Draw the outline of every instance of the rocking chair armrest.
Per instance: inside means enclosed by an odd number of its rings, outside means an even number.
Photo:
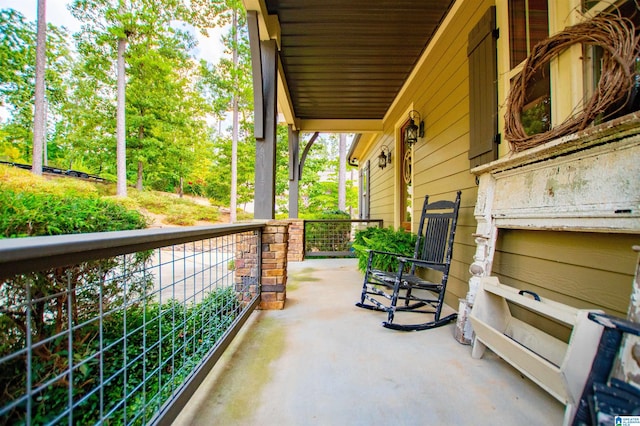
[[[427,261],[415,258],[402,257],[398,257],[398,260],[403,263],[411,263],[422,268],[433,269],[442,272],[447,268],[445,263]]]
[[[392,252],[390,252],[375,250],[368,249],[366,250],[369,254],[369,256],[374,255],[380,254],[381,255],[388,255],[395,256],[399,258],[402,257],[400,254]]]

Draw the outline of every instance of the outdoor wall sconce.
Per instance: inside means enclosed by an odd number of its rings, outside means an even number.
[[[385,169],[386,165],[391,163],[391,153],[388,147],[387,146],[383,146],[380,154],[378,157],[378,165],[380,169]]]
[[[424,122],[421,118],[420,114],[414,110],[409,111],[409,123],[405,130],[405,142],[411,146],[417,142],[419,136],[420,138],[424,137]],[[414,123],[418,120],[419,126]]]

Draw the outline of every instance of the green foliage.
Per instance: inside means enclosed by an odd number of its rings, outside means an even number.
[[[99,197],[93,185],[69,179],[49,181],[31,174],[25,171],[3,166],[0,171],[5,178],[0,184],[0,238],[25,237],[29,236],[69,234],[120,230],[141,229],[146,227],[146,220],[139,212],[127,209],[113,201]],[[24,181],[19,180],[21,176],[27,177]]]
[[[79,424],[94,424],[100,421],[100,394],[99,390],[101,369],[105,382],[104,390],[105,414],[113,410],[108,417],[108,424],[129,424],[137,416],[150,419],[216,343],[238,315],[241,307],[232,286],[209,293],[200,303],[186,305],[173,300],[161,304],[148,298],[121,309],[107,310],[101,325],[88,317],[75,319],[86,323],[74,332],[73,352],[75,365],[73,379],[75,403],[85,399],[74,408],[74,420]],[[68,369],[67,336],[63,335],[46,341],[44,337],[56,334],[57,322],[49,321],[43,324],[39,334],[33,337],[33,343],[39,347],[31,359],[34,383],[40,383],[58,374],[60,378],[34,396],[34,424],[49,423],[66,410],[68,399],[67,376],[63,373]],[[0,404],[4,405],[23,392],[26,378],[24,356],[19,356],[7,363],[0,374],[4,391],[0,397]],[[7,355],[24,346],[24,335],[10,316],[4,314],[0,319],[0,329],[13,338],[0,344],[0,357]],[[24,420],[25,404],[21,404],[0,418],[1,423],[19,423]],[[124,406],[117,407],[127,396],[126,420]],[[126,373],[122,368],[126,359],[127,363]]]
[[[216,222],[220,215],[218,207],[199,204],[187,197],[183,198],[174,195],[152,191],[142,191],[130,190],[127,198],[115,198],[115,185],[89,182],[67,178],[49,180],[18,168],[0,165],[0,228],[0,235],[10,236],[47,235],[57,233],[54,228],[59,228],[61,233],[95,232],[123,229],[137,229],[146,227],[146,220],[141,211],[165,215],[165,222],[176,225],[190,225],[199,221]],[[122,220],[129,221],[129,225],[115,223]],[[46,206],[32,206],[46,201]],[[68,212],[74,208],[74,215]],[[63,216],[53,218],[54,214]],[[52,232],[47,232],[46,226]]]
[[[117,0],[72,0],[69,5],[70,12],[82,23],[82,30],[70,37],[66,30],[49,25],[47,47],[47,95],[48,103],[47,148],[49,164],[65,169],[72,168],[116,180],[116,48],[118,39],[126,39],[126,112],[127,178],[130,184],[137,180],[139,188],[209,197],[223,205],[230,205],[232,136],[230,129],[210,129],[207,120],[213,114],[220,123],[228,123],[232,110],[238,109],[239,124],[237,144],[237,206],[248,203],[254,199],[255,143],[253,132],[251,65],[245,12],[241,1],[168,0],[161,2],[134,0],[123,3]],[[0,101],[7,109],[8,119],[0,125],[0,159],[30,163],[33,120],[33,65],[35,61],[35,22],[28,22],[17,12],[8,9],[0,11]],[[300,183],[300,213],[315,213],[338,207],[336,179],[325,171],[337,168],[334,136],[321,137],[309,151]],[[196,42],[194,34],[180,26],[182,21],[203,32],[214,26],[225,26],[230,30],[223,37],[225,56],[216,64],[194,61]],[[279,212],[287,212],[286,193],[288,187],[288,147],[286,126],[278,126],[276,193]],[[357,205],[357,189],[347,182],[347,205]],[[69,54],[71,41],[76,45],[74,55]],[[185,218],[183,224],[193,223],[194,218]]]
[[[548,131],[551,125],[551,101],[549,96],[545,96],[535,104],[531,106],[526,110],[521,112],[521,121],[527,135],[532,135],[542,133]]]
[[[307,201],[301,210],[307,212],[314,212],[323,210],[338,205],[338,184],[337,180],[332,180],[328,181],[318,182],[316,184],[306,187],[306,194],[305,198]],[[346,192],[346,205],[351,206],[357,206],[357,187],[354,186],[351,181],[347,181]]]
[[[124,3],[113,0],[75,0],[69,7],[73,15],[83,23],[82,31],[75,35],[78,54],[78,60],[72,74],[73,101],[66,104],[65,112],[66,126],[59,126],[57,136],[67,148],[67,155],[75,160],[80,155],[92,168],[112,175],[116,173],[116,127],[114,101],[117,75],[115,71],[116,41],[126,41],[126,124],[127,174],[129,182],[136,178],[138,190],[147,187],[163,191],[182,192],[184,180],[192,179],[198,159],[210,156],[206,117],[211,109],[197,85],[199,69],[192,56],[196,41],[194,35],[176,23],[191,23],[196,9],[204,13],[211,7],[202,3],[193,5],[193,11],[189,2],[181,0],[168,0],[161,2],[134,0]],[[196,25],[205,25],[199,19]]]
[[[212,200],[213,203],[223,205],[230,205],[231,163],[231,139],[223,137],[216,137],[213,142],[214,152],[214,158],[205,178],[205,195]],[[248,134],[243,133],[246,139],[240,139],[237,147],[239,160],[237,166],[237,201],[238,205],[252,201],[254,196],[255,149],[255,141],[250,140]]]
[[[200,94],[196,92],[188,76],[196,69],[186,53],[186,41],[164,36],[158,38],[153,42],[161,45],[156,49],[144,44],[130,47],[129,76],[127,91],[128,154],[132,157],[131,165],[138,175],[138,181],[146,183],[159,190],[172,190],[180,187],[180,181],[188,176],[199,154],[205,156],[210,153],[205,151],[207,135],[204,120],[209,108]]]
[[[0,238],[22,237],[40,235],[54,235],[134,229],[140,229],[146,226],[144,217],[136,211],[130,211],[112,201],[96,198],[71,196],[61,197],[52,194],[20,193],[9,190],[0,190],[0,228],[2,232]]]
[[[299,217],[316,218],[323,212],[338,209],[338,169],[339,165],[337,140],[335,135],[321,135],[308,151],[299,185]],[[280,125],[276,136],[278,137],[276,159],[276,178],[277,210],[285,216],[288,211],[288,199],[286,195],[289,185],[289,170],[288,135],[287,127]],[[358,206],[358,191],[353,181],[347,180],[346,185],[346,206]],[[304,150],[308,141],[303,140],[301,134],[300,153]]]
[[[4,106],[9,114],[0,134],[0,158],[18,160],[31,158],[33,118],[33,96],[35,88],[35,53],[36,27],[35,23],[26,21],[22,14],[12,9],[1,9],[0,14],[0,74],[0,105]],[[72,63],[67,32],[63,29],[49,24],[47,28],[47,67],[45,72],[47,105],[49,117],[57,117],[66,101],[66,78]]]
[[[246,14],[242,3],[236,0],[211,2],[208,19],[226,25],[229,30],[222,38],[226,55],[214,66],[201,61],[199,87],[207,100],[212,106],[216,118],[221,125],[213,139],[213,157],[205,178],[206,186],[204,193],[213,200],[226,205],[240,205],[254,199],[255,141],[253,137],[252,111],[253,107],[253,90],[250,51],[246,22]],[[230,121],[229,129],[221,127]],[[191,5],[197,7],[197,1]]]
[[[417,236],[401,228],[396,231],[392,227],[386,228],[370,227],[356,232],[353,247],[358,258],[358,268],[363,274],[366,270],[369,254],[369,250],[381,251],[398,254],[409,257],[413,257]],[[398,263],[394,256],[383,254],[378,254],[373,257],[372,268],[393,272],[398,270]]]
[[[83,345],[95,345],[97,333],[94,318],[97,312],[108,312],[124,305],[126,299],[139,299],[152,284],[150,275],[141,273],[151,253],[140,252],[132,254],[86,262],[59,268],[18,275],[3,281],[0,287],[0,300],[4,301],[0,316],[0,335],[9,337],[0,344],[0,357],[19,352],[26,346],[27,325],[31,330],[30,338],[34,347],[31,372],[33,384],[42,384],[66,370],[69,362],[67,337],[62,332],[71,324],[85,324],[84,328],[75,330],[73,352],[78,357],[90,350]],[[91,184],[70,179],[48,180],[25,171],[3,166],[0,171],[4,178],[0,182],[0,238],[138,229],[146,227],[145,218],[139,213],[100,196]],[[40,423],[52,420],[50,408],[54,403],[66,405],[64,386],[69,377],[64,376],[35,396],[34,423]],[[1,381],[6,386],[0,402],[9,402],[14,394],[25,388],[24,354],[3,365]],[[87,371],[92,362],[79,366],[74,375],[74,386],[78,388],[94,381]],[[22,419],[18,413],[25,408],[18,406],[14,413],[9,413],[0,423],[14,423]],[[27,308],[32,315],[26,315]]]
[[[176,196],[171,196],[153,191],[142,191],[130,190],[128,193],[129,198],[125,200],[116,199],[117,202],[124,203],[130,208],[143,209],[155,214],[166,214],[165,221],[174,225],[187,226],[195,224],[198,221],[204,221],[215,222],[219,217],[219,210],[215,207],[198,204],[187,198],[179,198]]]
[[[92,183],[75,179],[65,178],[50,180],[33,174],[26,170],[5,165],[0,165],[0,189],[18,192],[46,193],[61,196],[96,196],[100,194],[99,188],[103,187]]]

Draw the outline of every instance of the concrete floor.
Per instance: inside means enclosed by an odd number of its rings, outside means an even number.
[[[504,424],[539,425],[561,425],[565,407],[488,350],[481,361],[470,358],[471,347],[458,344],[453,337],[454,324],[431,330],[407,333],[385,329],[380,324],[386,318],[383,313],[359,309],[353,305],[359,298],[362,279],[354,259],[310,260],[290,264],[286,308],[281,311],[255,311],[244,328],[177,419],[175,425],[488,425]]]

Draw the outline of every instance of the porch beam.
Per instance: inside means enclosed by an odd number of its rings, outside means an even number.
[[[310,139],[306,145],[301,157],[299,167],[298,175],[301,177],[303,172],[304,164],[305,162],[310,149],[317,139],[319,135],[319,132],[315,132]]]
[[[288,125],[288,132],[289,154],[289,218],[298,218],[299,210],[299,182],[300,178],[299,159],[299,131],[293,129],[293,125]]]
[[[255,199],[254,219],[273,219],[275,215],[275,182],[276,160],[276,136],[277,114],[277,45],[275,40],[260,41],[260,50],[264,113],[264,131],[263,138],[256,138],[255,187]]]
[[[289,218],[297,218],[299,213],[299,182],[303,172],[304,164],[310,149],[318,138],[319,133],[315,132],[307,143],[301,156],[299,150],[299,131],[293,129],[293,125],[289,125],[289,206]]]
[[[247,13],[247,21],[250,44],[250,51],[252,63],[252,73],[254,93],[254,138],[259,139],[264,138],[264,101],[263,78],[262,74],[263,68],[261,54],[261,45],[259,31],[259,21],[257,12],[250,9]]]
[[[369,119],[295,119],[295,125],[296,129],[301,131],[308,132],[333,133],[377,133],[383,131],[383,120]]]

